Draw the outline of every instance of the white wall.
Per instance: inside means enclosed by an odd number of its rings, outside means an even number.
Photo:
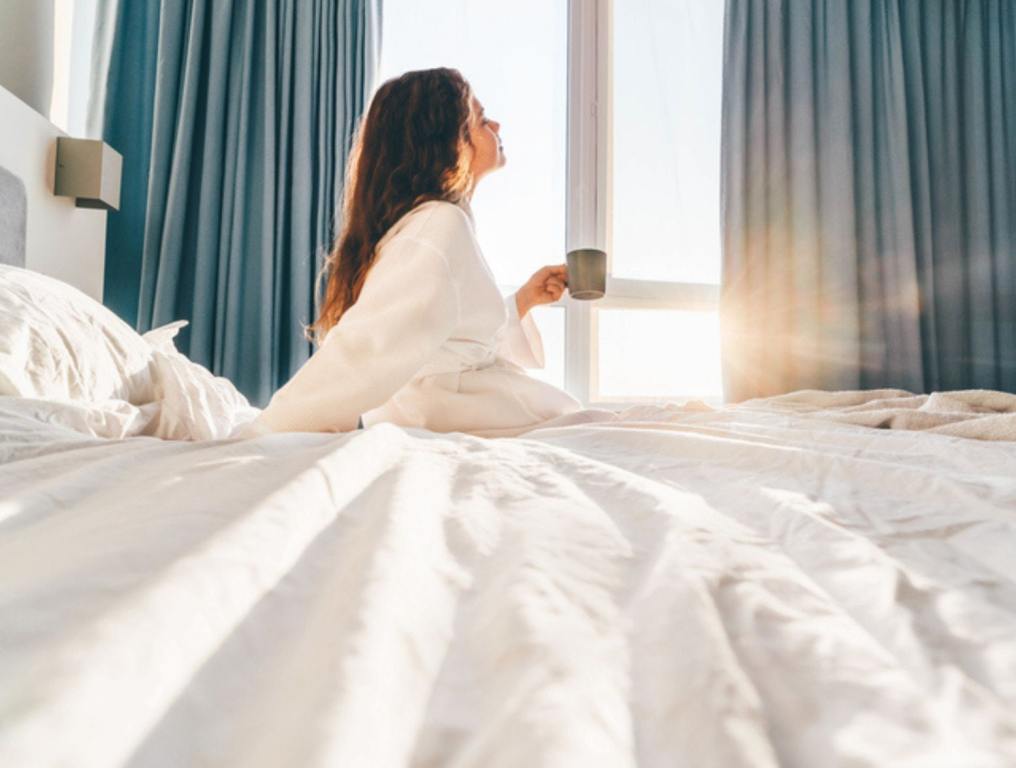
[[[54,11],[53,0],[0,0],[0,85],[13,93],[39,113],[48,116],[49,112],[53,81]]]
[[[28,200],[28,216],[26,238],[26,267],[59,278],[77,287],[98,300],[102,298],[106,220],[105,211],[75,208],[73,199],[53,196],[56,140],[63,132],[5,88],[0,86],[0,164],[20,177],[25,184]],[[7,0],[0,0],[1,8]]]

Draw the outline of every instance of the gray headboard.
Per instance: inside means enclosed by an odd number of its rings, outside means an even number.
[[[25,187],[20,178],[0,166],[0,264],[7,264],[21,267],[25,267],[25,248],[27,205]]]

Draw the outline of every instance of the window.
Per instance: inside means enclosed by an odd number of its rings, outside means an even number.
[[[612,46],[608,82],[599,88],[610,104],[609,136],[610,164],[601,186],[609,190],[608,249],[611,279],[607,298],[594,306],[592,341],[595,351],[589,400],[607,402],[694,397],[720,401],[722,394],[717,303],[721,256],[720,208],[719,204],[723,18],[724,4],[713,0],[628,0],[613,5],[608,34]],[[599,3],[603,15],[607,3]]]
[[[88,116],[89,100],[91,93],[91,60],[98,4],[98,0],[53,0],[53,79],[49,118],[58,128],[75,137],[89,136]]]
[[[568,248],[604,247],[609,257],[608,296],[597,302],[565,301],[533,310],[544,340],[548,368],[533,374],[567,389],[588,404],[608,407],[629,402],[690,397],[721,399],[717,306],[720,263],[719,161],[723,2],[704,0],[523,0],[508,6],[471,0],[384,0],[381,80],[415,69],[437,66],[457,67],[473,85],[488,114],[501,122],[508,165],[484,180],[473,204],[484,252],[504,293],[512,291],[542,265],[563,262]]]
[[[723,3],[712,0],[626,0],[623,13],[614,12],[612,228],[615,274],[619,277],[692,283],[718,283],[720,262],[719,181]]]
[[[720,391],[719,330],[717,312],[711,311],[630,308],[626,309],[600,309],[597,313],[598,378],[596,390],[602,398],[613,401],[666,399],[676,396],[710,398]],[[666,354],[649,354],[648,346],[657,351],[662,346],[666,348]],[[631,349],[646,349],[646,353],[631,355]]]

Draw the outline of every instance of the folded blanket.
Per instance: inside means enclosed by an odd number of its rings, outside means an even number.
[[[917,395],[903,390],[884,389],[880,390],[831,392],[812,390],[803,390],[773,397],[749,400],[739,404],[737,408],[759,410],[782,410],[814,417],[876,428],[914,430],[983,440],[1016,441],[1016,395],[988,390],[964,390]]]

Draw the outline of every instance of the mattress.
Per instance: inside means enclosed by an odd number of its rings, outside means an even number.
[[[491,440],[379,424],[344,435],[274,434],[250,440],[168,441],[145,437],[103,441],[48,422],[17,399],[0,400],[0,764],[23,766],[717,766],[1013,766],[1016,755],[1016,443],[859,424],[777,403],[725,408],[637,407],[614,418],[538,429],[519,438]]]

